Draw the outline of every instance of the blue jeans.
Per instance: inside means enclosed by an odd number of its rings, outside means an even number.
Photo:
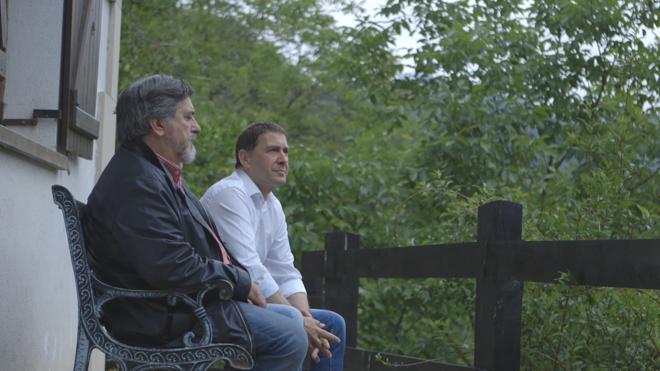
[[[292,371],[300,368],[306,355],[308,346],[306,333],[302,324],[302,316],[300,315],[300,320],[288,317],[271,310],[267,310],[251,304],[238,302],[251,330],[255,345],[255,365],[252,371]]]
[[[340,343],[330,342],[332,358],[328,358],[321,353],[318,354],[321,359],[318,364],[312,360],[310,363],[310,371],[342,371],[345,349],[346,334],[345,333],[345,323],[343,317],[336,313],[331,311],[319,309],[311,309],[310,311],[313,317],[326,325],[325,329],[341,339]],[[291,306],[275,304],[268,304],[267,309],[284,315],[294,320],[302,325],[303,321],[302,316],[297,309]]]

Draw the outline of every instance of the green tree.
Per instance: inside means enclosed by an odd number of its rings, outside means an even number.
[[[339,229],[361,234],[364,248],[414,245],[475,240],[477,206],[493,199],[509,199],[525,205],[524,236],[526,240],[617,238],[658,238],[660,182],[658,39],[642,42],[640,37],[660,26],[658,3],[646,1],[471,1],[389,0],[378,18],[364,16],[352,1],[124,0],[120,78],[121,87],[140,76],[161,71],[190,80],[196,91],[194,101],[203,130],[198,140],[198,159],[185,170],[186,179],[197,195],[232,170],[234,138],[251,121],[268,119],[282,123],[289,131],[291,171],[288,183],[276,193],[285,206],[295,253],[322,248],[323,233]],[[657,291],[572,288],[563,281],[558,285],[527,285],[524,304],[523,363],[524,369],[658,369],[660,361],[660,317]],[[472,365],[474,282],[454,280],[362,280],[359,311],[359,346]],[[419,37],[419,44],[406,52],[413,68],[406,68],[393,52],[396,35],[409,30]],[[324,11],[328,5],[341,7],[360,16],[356,28],[338,28]]]
[[[523,2],[481,1],[477,2],[389,1],[382,11],[384,29],[395,35],[407,29],[420,36],[420,45],[407,53],[415,65],[414,72],[392,81],[400,104],[410,117],[404,129],[409,135],[407,145],[413,149],[408,167],[401,168],[398,188],[416,191],[404,193],[396,218],[407,221],[384,235],[404,238],[403,245],[413,243],[470,240],[476,228],[475,205],[494,199],[508,199],[523,203],[525,210],[524,239],[658,238],[659,205],[658,84],[657,68],[658,40],[645,44],[639,40],[646,30],[659,28],[657,3],[604,1],[584,2],[553,1]],[[629,369],[652,369],[658,366],[657,293],[575,289],[530,285],[526,295],[525,324],[543,323],[571,305],[556,307],[555,297],[561,296],[566,304],[572,296],[581,301],[596,297],[614,306],[598,306],[591,313],[578,306],[553,329],[524,326],[524,367],[534,369],[623,367]],[[456,349],[455,345],[420,332],[409,342],[391,342],[386,348],[391,351],[412,351],[419,355],[470,364],[469,357],[443,355],[438,349]],[[365,296],[381,303],[364,303],[361,307],[365,318],[379,318],[378,307],[407,296],[402,293],[389,297],[382,284],[364,287]],[[360,325],[367,332],[364,346],[385,346],[377,341],[391,334],[393,324],[385,319],[380,331],[371,321]],[[443,302],[444,297],[433,301],[434,313],[411,310],[409,321],[396,326],[412,328],[419,317],[435,317],[454,301]],[[642,314],[623,318],[614,313],[627,311],[622,303],[631,298],[642,307]],[[424,292],[427,285],[396,283],[399,291]],[[591,345],[588,354],[568,345],[556,346],[558,338],[574,340],[570,344]],[[599,329],[605,327],[621,337],[603,336]],[[464,339],[464,327],[454,333],[452,339]],[[598,317],[598,327],[584,320]],[[643,345],[630,348],[630,338]],[[405,299],[397,308],[417,299]],[[472,347],[469,337],[464,345]],[[469,319],[462,326],[472,326]]]

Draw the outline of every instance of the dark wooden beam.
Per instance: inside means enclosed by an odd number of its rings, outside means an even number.
[[[660,239],[642,240],[528,241],[492,241],[488,258],[493,277],[500,280],[512,279],[536,282],[555,283],[561,272],[571,273],[571,284],[608,287],[660,289]],[[458,243],[454,244],[356,250],[346,251],[355,262],[356,272],[359,277],[372,278],[426,278],[430,277],[451,278],[474,278],[483,274],[484,268],[478,243]],[[303,253],[304,279],[322,278],[325,272],[318,268],[323,260],[325,251]],[[304,270],[306,259],[310,259],[310,269]]]
[[[420,246],[350,250],[345,252],[355,263],[356,272],[359,277],[370,278],[427,278],[431,277],[448,278],[474,278],[481,273],[479,243],[456,243],[451,244]],[[311,261],[318,262],[321,256],[317,254],[323,253],[317,251],[303,253],[303,262],[304,278],[323,277],[325,271],[315,268],[319,266]],[[305,259],[309,260],[310,269],[305,269]]]
[[[587,285],[603,287],[637,288],[648,289],[660,289],[660,240],[655,239],[647,240],[604,240],[582,241],[535,241],[531,242],[499,241],[495,242],[496,248],[492,249],[492,259],[497,261],[496,277],[501,280],[516,279],[528,281],[554,283],[562,272],[570,272],[571,279],[569,283],[579,285]]]
[[[497,279],[498,262],[491,257],[499,246],[492,243],[497,240],[520,240],[522,228],[522,205],[511,202],[495,201],[481,206],[478,210],[478,240],[481,246],[482,254],[482,273],[477,277],[476,300],[475,333],[475,366],[494,371],[512,371],[520,369],[520,343],[523,285],[521,281]]]
[[[303,277],[303,282],[306,289],[309,303],[311,308],[325,308],[324,297],[324,293],[325,251],[313,251],[303,253],[301,264],[301,273]]]
[[[343,316],[346,324],[346,344],[349,346],[355,346],[357,342],[357,315],[359,280],[355,268],[355,260],[346,252],[359,249],[359,236],[354,234],[343,232],[334,232],[326,234],[325,288],[324,297],[325,308],[336,312]]]
[[[454,244],[377,249],[364,249],[348,252],[352,255],[351,260],[355,261],[358,277],[379,278],[426,278],[430,277],[457,278],[465,277],[474,278],[480,272],[479,259],[479,245],[475,243],[458,243]]]

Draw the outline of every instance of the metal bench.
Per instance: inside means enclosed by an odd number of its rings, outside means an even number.
[[[119,288],[103,283],[95,276],[88,263],[86,250],[80,216],[85,205],[74,199],[70,192],[63,186],[53,185],[52,190],[54,201],[63,212],[69,247],[77,290],[78,304],[78,333],[74,371],[87,371],[91,351],[96,348],[106,354],[108,360],[116,365],[121,371],[134,370],[190,370],[199,371],[206,370],[216,361],[223,360],[236,369],[251,369],[254,364],[252,357],[245,349],[237,345],[222,343],[212,343],[212,330],[213,324],[202,305],[202,298],[212,288],[208,287],[194,293],[132,290]],[[100,321],[103,314],[102,305],[117,298],[166,298],[170,306],[180,302],[187,304],[200,322],[201,334],[186,333],[182,340],[185,347],[156,349],[126,345],[115,339],[109,334]]]

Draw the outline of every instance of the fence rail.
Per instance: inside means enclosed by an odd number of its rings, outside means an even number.
[[[660,239],[638,240],[538,241],[521,241],[522,206],[513,202],[495,201],[481,206],[478,211],[477,242],[359,250],[359,235],[343,232],[334,232],[326,235],[325,250],[303,253],[302,271],[311,306],[331,309],[343,315],[347,325],[347,344],[350,348],[346,364],[346,371],[413,370],[463,370],[476,369],[497,370],[518,370],[520,366],[520,343],[523,282],[556,283],[562,271],[571,274],[569,284],[624,288],[660,289]],[[475,318],[475,369],[433,362],[425,362],[409,357],[388,355],[397,365],[374,361],[374,351],[355,349],[357,337],[357,313],[359,278],[472,278],[477,280]]]

